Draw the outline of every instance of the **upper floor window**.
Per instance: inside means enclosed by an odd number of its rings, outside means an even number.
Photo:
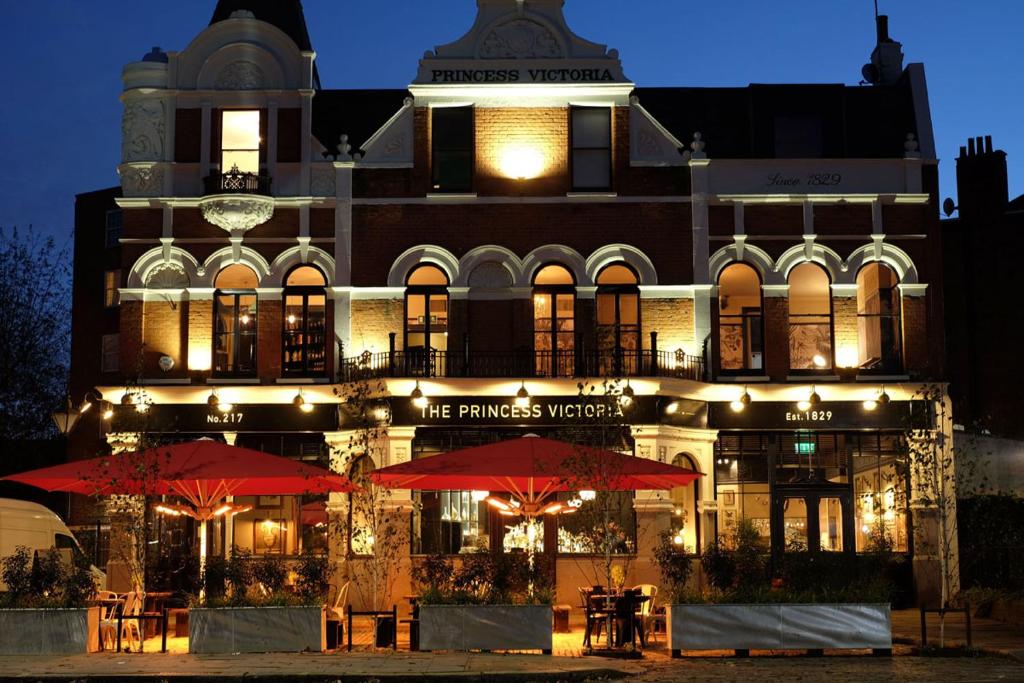
[[[575,281],[569,270],[560,265],[549,265],[540,269],[535,276],[533,296],[534,308],[534,337],[535,369],[539,376],[560,377],[573,376],[575,368]]]
[[[857,277],[858,339],[858,360],[860,369],[887,372],[900,372],[902,368],[902,332],[901,328],[899,283],[897,274],[888,266],[879,262],[872,262],[862,268]]]
[[[603,374],[616,376],[636,374],[639,369],[639,355],[641,347],[640,328],[639,282],[636,273],[626,264],[613,264],[603,269],[597,277],[597,345]]]
[[[122,233],[123,219],[123,211],[120,209],[106,211],[105,222],[105,227],[104,244],[106,248],[118,247]]]
[[[283,346],[283,372],[290,375],[323,376],[326,372],[327,345],[326,324],[326,279],[320,270],[312,266],[299,266],[290,272],[286,280],[284,295]]]
[[[120,270],[109,270],[104,272],[104,307],[116,307],[119,303]]]
[[[115,372],[119,370],[119,356],[120,352],[119,345],[119,334],[110,334],[102,335],[101,346],[100,371],[105,373],[110,372]]]
[[[443,107],[432,109],[432,187],[434,192],[471,192],[473,188],[473,181],[475,158],[474,111],[472,107]]]
[[[257,293],[258,277],[249,267],[239,264],[233,264],[220,271],[215,282],[216,291],[214,297],[214,356],[213,369],[215,373],[231,375],[252,375],[256,373],[257,323]]]
[[[804,263],[794,267],[789,276],[789,331],[790,367],[794,370],[829,370],[833,365],[833,336],[831,286],[828,274],[822,267],[813,263]]]
[[[221,141],[221,173],[232,173],[237,167],[237,172],[259,174],[260,168],[261,123],[259,110],[227,110],[222,112]]]
[[[573,107],[571,111],[572,189],[577,191],[610,190],[612,185],[611,135],[611,109],[606,107]]]
[[[722,371],[760,371],[764,369],[763,345],[762,293],[760,277],[753,267],[743,263],[733,263],[724,269],[719,278],[719,343]]]
[[[411,372],[432,376],[443,370],[436,365],[444,360],[448,342],[448,277],[438,266],[424,265],[413,270],[407,280],[406,301],[405,348]]]

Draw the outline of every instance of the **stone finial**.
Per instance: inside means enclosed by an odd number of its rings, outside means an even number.
[[[691,158],[694,159],[705,159],[707,156],[704,151],[707,144],[703,140],[702,133],[698,132],[694,132],[693,137],[693,141],[690,146],[692,151]]]
[[[351,153],[352,147],[348,142],[349,137],[346,133],[339,136],[339,143],[337,146],[337,153],[336,160],[348,161],[352,159]]]
[[[905,158],[920,158],[919,144],[914,133],[908,133],[904,142]]]

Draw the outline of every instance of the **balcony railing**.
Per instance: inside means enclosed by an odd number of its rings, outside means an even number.
[[[368,353],[344,359],[340,369],[340,382],[382,378],[487,378],[662,377],[701,381],[705,379],[703,358],[679,352],[616,349],[596,351],[590,350],[549,351],[470,352],[463,350],[415,350]]]
[[[237,167],[233,167],[230,171],[223,173],[212,173],[204,179],[204,196],[220,194],[249,194],[270,196],[271,180],[269,175],[243,172],[239,171]]]

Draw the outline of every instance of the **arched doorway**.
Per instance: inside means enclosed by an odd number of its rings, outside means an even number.
[[[699,482],[694,482],[689,486],[673,488],[670,492],[670,499],[673,505],[671,529],[673,533],[673,541],[677,547],[683,548],[688,552],[701,553],[701,529],[698,505],[699,497]],[[695,459],[691,454],[683,452],[676,455],[671,463],[676,466],[695,471],[700,471]]]

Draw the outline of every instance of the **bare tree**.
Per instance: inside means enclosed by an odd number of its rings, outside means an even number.
[[[56,434],[50,415],[65,401],[69,343],[70,272],[67,249],[57,246],[52,238],[45,238],[31,228],[25,231],[0,229],[0,327],[0,441],[48,438]]]

